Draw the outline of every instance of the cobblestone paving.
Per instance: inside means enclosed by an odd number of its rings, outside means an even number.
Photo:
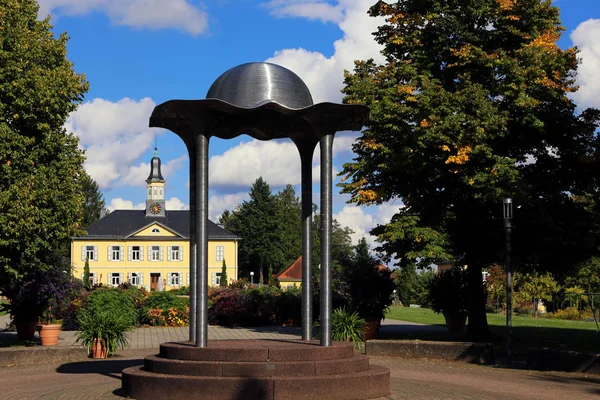
[[[459,363],[422,360],[407,360],[384,357],[371,357],[371,363],[387,366],[391,371],[391,384],[392,394],[380,400],[445,400],[450,399],[479,400],[483,399],[498,400],[529,399],[551,400],[555,399],[570,400],[600,399],[600,377],[574,373],[555,373],[508,369]],[[120,399],[121,371],[125,367],[141,364],[143,356],[148,355],[148,350],[126,350],[114,358],[107,360],[93,360],[56,365],[41,365],[4,368],[0,368],[0,398],[9,400],[34,399],[62,400],[73,399]]]

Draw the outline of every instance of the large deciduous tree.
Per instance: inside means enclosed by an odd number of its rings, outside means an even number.
[[[47,268],[53,261],[52,255],[65,240],[81,231],[83,197],[78,182],[83,173],[82,163],[84,158],[76,137],[64,130],[63,126],[69,113],[74,110],[88,88],[85,77],[75,72],[72,64],[67,57],[67,34],[55,37],[49,19],[37,20],[38,4],[32,0],[3,0],[0,4],[0,282],[7,285],[35,270]]]
[[[576,90],[577,50],[562,50],[556,43],[564,29],[560,26],[559,11],[550,0],[403,0],[392,4],[380,0],[369,11],[371,16],[384,17],[386,22],[375,33],[375,40],[383,46],[384,64],[379,66],[371,60],[357,61],[353,73],[346,73],[344,94],[347,103],[368,105],[371,109],[370,122],[353,148],[358,158],[344,166],[343,192],[351,194],[357,204],[374,204],[400,197],[405,206],[386,225],[375,228],[383,250],[399,259],[414,260],[423,265],[450,259],[469,267],[469,333],[477,338],[488,334],[481,275],[482,267],[503,260],[501,198],[509,195],[521,208],[515,209],[514,256],[517,267],[535,264],[536,268],[557,271],[597,251],[597,180],[598,176],[597,139],[594,132],[598,124],[597,110],[576,111],[576,107],[569,95]]]

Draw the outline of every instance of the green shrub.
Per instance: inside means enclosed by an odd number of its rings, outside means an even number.
[[[555,313],[549,313],[548,316],[550,318],[566,320],[583,320],[584,318],[584,314],[574,308],[567,308],[565,309],[556,311]]]
[[[461,267],[455,267],[448,270],[444,270],[435,275],[430,282],[429,291],[429,300],[431,305],[431,309],[436,313],[440,313],[454,317],[466,316],[468,311],[468,291],[467,270]]]
[[[364,334],[366,329],[366,321],[358,315],[358,313],[349,311],[344,307],[335,309],[332,313],[332,336],[333,340],[342,341],[347,341],[352,342],[355,348],[359,348],[362,343]]]
[[[169,325],[169,313],[172,309],[171,314],[174,312],[185,322],[189,320],[189,312],[188,310],[189,300],[178,296],[174,292],[156,291],[153,292],[146,298],[142,308],[140,319],[140,323],[156,326],[165,325]],[[164,319],[158,318],[159,313]],[[177,326],[181,326],[179,323]]]
[[[139,313],[134,300],[130,292],[117,288],[100,287],[92,291],[88,297],[87,295],[87,303],[82,309],[97,314],[103,312],[113,313],[122,315],[126,318],[130,325],[137,325]]]
[[[190,287],[188,286],[181,286],[181,287],[169,290],[169,292],[173,293],[179,296],[189,296],[190,292]]]

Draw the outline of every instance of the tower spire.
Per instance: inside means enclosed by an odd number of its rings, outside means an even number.
[[[156,142],[156,134],[155,139],[154,155],[150,163],[150,174],[146,180],[147,185],[146,216],[157,217],[165,217],[164,185],[165,181],[161,172],[161,161],[158,155],[158,150]]]

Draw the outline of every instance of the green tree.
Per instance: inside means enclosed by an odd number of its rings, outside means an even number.
[[[221,273],[220,280],[220,286],[222,287],[226,287],[228,286],[228,282],[227,271],[226,262],[224,258],[223,260]]]
[[[594,197],[598,187],[597,142],[594,132],[598,124],[598,111],[585,110],[578,114],[569,94],[576,90],[574,79],[577,63],[577,49],[561,50],[556,44],[562,32],[558,9],[548,0],[408,0],[390,4],[380,0],[369,10],[370,16],[387,18],[375,34],[375,40],[383,46],[385,65],[376,65],[372,60],[356,62],[354,72],[345,75],[345,102],[370,106],[370,121],[354,146],[355,160],[344,165],[342,189],[358,204],[375,204],[398,198],[405,204],[389,223],[373,230],[386,254],[425,265],[448,259],[469,267],[469,334],[476,337],[488,336],[481,271],[485,266],[502,261],[501,198],[510,195],[521,208],[515,211],[514,260],[522,265],[539,265],[548,270],[559,270],[598,251],[598,207]]]
[[[278,225],[279,239],[277,243],[279,247],[280,260],[272,265],[273,272],[277,273],[290,265],[301,255],[302,247],[302,234],[301,205],[300,201],[291,185],[287,185],[284,189],[275,195],[277,212],[276,216]],[[271,279],[271,274],[268,278]]]
[[[103,210],[106,212],[105,201],[97,183],[85,172],[81,176],[80,182],[81,188],[85,201],[83,211],[83,226],[88,227],[100,219],[101,214]]]
[[[552,297],[559,289],[558,284],[550,272],[544,273],[532,272],[524,275],[517,281],[516,289],[522,299],[533,301],[536,318],[538,314],[536,304],[539,300],[552,301]]]
[[[90,286],[90,276],[89,259],[87,256],[85,262],[84,267],[83,282],[83,286],[86,288],[89,288]]]
[[[229,231],[236,234],[242,238],[239,248],[239,266],[241,275],[248,276],[250,271],[254,271],[259,281],[263,283],[269,267],[277,264],[281,259],[282,250],[279,244],[277,212],[278,206],[275,196],[271,192],[270,186],[260,176],[253,184],[250,191],[250,199],[244,202],[227,218],[225,228]]]
[[[0,3],[0,133],[0,223],[0,281],[3,286],[36,270],[50,268],[52,253],[70,237],[81,233],[83,197],[79,185],[84,157],[75,136],[66,132],[63,127],[67,117],[76,107],[89,87],[84,76],[75,72],[72,64],[66,56],[68,36],[64,33],[55,38],[49,19],[37,20],[38,3],[32,0],[5,0]]]

